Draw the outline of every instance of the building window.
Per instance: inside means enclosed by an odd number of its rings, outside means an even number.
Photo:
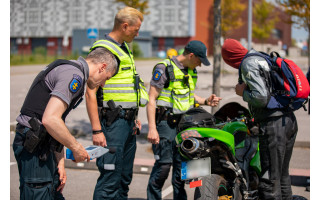
[[[274,39],[282,39],[282,31],[278,29],[273,29],[272,34]]]
[[[74,9],[72,13],[72,21],[75,22],[81,22],[81,20],[82,14],[81,9]]]
[[[175,10],[173,9],[165,9],[164,12],[164,21],[167,22],[175,21]]]
[[[37,23],[38,21],[38,11],[30,11],[29,14],[29,22],[32,23]]]
[[[75,0],[73,3],[73,6],[76,7],[80,7],[81,5],[80,1],[79,0]]]
[[[174,1],[170,0],[165,0],[164,3],[164,5],[174,5]]]
[[[31,0],[30,7],[33,8],[37,8],[38,6],[37,2],[34,0],[32,2]]]

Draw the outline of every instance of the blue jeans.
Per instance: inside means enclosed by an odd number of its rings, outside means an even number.
[[[176,146],[175,137],[177,134],[176,128],[170,128],[166,121],[161,121],[157,126],[157,130],[159,134],[160,140],[159,145],[152,145],[153,150],[154,154],[156,160],[151,173],[147,189],[147,199],[152,200],[158,199],[162,199],[161,191],[166,180],[169,174],[171,166],[173,167],[172,172],[172,183],[174,195],[174,199],[179,200],[186,200],[187,198],[186,192],[184,188],[185,184],[181,179],[181,157]]]
[[[59,180],[59,176],[57,166],[55,159],[54,153],[50,152],[46,161],[43,161],[38,158],[39,151],[37,151],[30,153],[24,149],[23,144],[25,140],[25,135],[29,128],[25,127],[23,133],[16,132],[13,144],[13,149],[14,153],[17,163],[19,172],[20,190],[20,200],[31,200],[29,199],[37,200],[59,200],[57,199],[65,200],[62,194],[56,190],[60,183]]]
[[[136,148],[136,136],[132,135],[134,123],[134,120],[130,121],[120,118],[115,121],[109,126],[106,125],[106,121],[104,118],[101,122],[103,132],[106,138],[108,148],[109,147],[114,147],[117,151],[114,153],[108,153],[102,156],[97,159],[96,164],[100,172],[95,189],[93,199],[99,200],[104,199],[127,199],[128,197],[129,186],[132,180],[133,168],[133,164],[135,156]]]

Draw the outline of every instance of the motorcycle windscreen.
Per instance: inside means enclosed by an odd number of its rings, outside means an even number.
[[[228,103],[221,107],[214,115],[214,117],[218,120],[223,121],[227,121],[228,117],[230,119],[233,119],[239,117],[244,116],[248,118],[252,118],[248,109],[235,102],[230,102],[232,103]]]

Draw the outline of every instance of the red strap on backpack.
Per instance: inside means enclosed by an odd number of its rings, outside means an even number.
[[[291,60],[287,59],[283,59],[278,57],[276,61],[277,65],[281,68],[281,62],[283,61],[286,63],[292,74],[295,79],[296,86],[297,90],[296,98],[304,98],[304,99],[308,98],[308,97],[310,93],[310,86],[308,81],[301,69]],[[288,81],[284,75],[284,86],[286,90],[290,91],[290,87]]]

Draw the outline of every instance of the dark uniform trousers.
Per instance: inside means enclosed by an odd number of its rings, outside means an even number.
[[[166,121],[161,121],[157,126],[157,130],[159,134],[160,140],[159,145],[152,145],[153,150],[156,160],[151,173],[147,189],[147,200],[155,200],[162,199],[161,193],[164,183],[168,176],[170,171],[171,166],[173,166],[172,175],[172,182],[174,197],[175,200],[186,200],[187,198],[186,192],[184,188],[185,184],[184,181],[181,181],[181,157],[176,146],[175,137],[177,134],[176,128],[170,128]]]
[[[60,183],[57,165],[53,151],[50,153],[46,161],[41,161],[38,156],[40,151],[35,151],[34,153],[30,153],[23,148],[23,144],[25,139],[25,135],[29,128],[25,127],[22,134],[17,131],[13,143],[13,149],[16,160],[17,161],[20,178],[20,200],[65,200],[61,193],[56,190]]]
[[[100,175],[97,181],[93,197],[93,199],[97,200],[106,199],[127,199],[128,197],[129,186],[132,180],[133,168],[133,164],[135,156],[136,148],[136,136],[132,135],[133,131],[134,124],[134,120],[129,121],[121,117],[116,120],[109,126],[106,125],[106,120],[104,119],[101,120],[101,124],[103,132],[106,138],[108,148],[109,147],[114,147],[117,151],[114,153],[109,153],[105,154],[97,159],[96,164],[100,172]]]
[[[292,198],[291,182],[289,174],[289,165],[298,129],[296,120],[295,116],[292,112],[283,116],[268,118],[266,121],[259,123],[259,135],[261,163],[262,171],[258,190],[260,199],[267,200],[291,200]]]

